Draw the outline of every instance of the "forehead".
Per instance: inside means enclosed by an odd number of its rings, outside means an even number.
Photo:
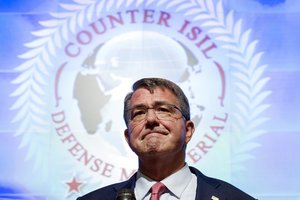
[[[148,90],[144,88],[140,88],[135,91],[132,96],[129,104],[132,106],[141,104],[146,105],[153,105],[158,102],[164,102],[177,105],[178,107],[178,100],[174,93],[169,90],[170,89],[164,88],[160,88],[158,87],[154,89],[152,93]]]

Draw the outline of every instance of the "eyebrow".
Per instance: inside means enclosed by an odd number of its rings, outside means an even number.
[[[166,101],[155,101],[154,104],[150,105],[153,107],[153,106],[168,105],[176,105]],[[128,109],[140,108],[149,107],[147,105],[143,104],[138,104],[136,105],[135,105],[132,107]]]

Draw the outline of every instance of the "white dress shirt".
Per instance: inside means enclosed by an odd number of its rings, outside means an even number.
[[[184,167],[175,173],[165,178],[164,180],[160,181],[161,182],[166,186],[168,190],[164,193],[161,195],[160,200],[195,200],[196,195],[197,179],[196,175],[192,173],[187,165],[184,166]],[[139,200],[149,200],[150,198],[151,192],[150,190],[153,184],[157,183],[156,182],[148,177],[147,177],[140,172],[138,170],[137,175],[137,179],[134,191],[136,199]]]

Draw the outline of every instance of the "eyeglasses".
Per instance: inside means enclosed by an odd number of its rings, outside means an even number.
[[[149,109],[152,109],[159,120],[163,120],[172,121],[175,119],[180,119],[183,115],[181,110],[176,106],[172,104],[157,104],[152,107],[148,107],[143,105],[134,107],[130,109],[128,109],[130,121],[136,124],[143,122],[145,120]]]

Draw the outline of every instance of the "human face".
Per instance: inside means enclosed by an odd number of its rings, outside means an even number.
[[[172,155],[176,156],[185,154],[185,146],[190,140],[194,131],[194,125],[191,121],[187,121],[182,117],[171,120],[159,120],[152,109],[148,109],[145,120],[137,124],[129,120],[128,127],[129,128],[124,131],[126,140],[133,151],[139,156],[143,156],[164,155],[168,156]],[[179,107],[179,102],[175,95],[167,89],[155,88],[151,94],[149,90],[141,88],[134,92],[129,103],[129,109],[138,106],[142,106],[151,108],[158,104],[170,104]]]

